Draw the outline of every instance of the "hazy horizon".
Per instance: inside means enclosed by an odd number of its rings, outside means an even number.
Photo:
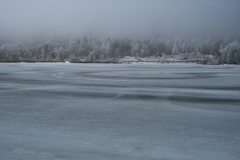
[[[194,0],[173,0],[169,1],[163,0],[151,0],[147,1],[139,0],[122,1],[118,0],[104,0],[100,1],[94,0],[85,1],[81,0],[43,0],[39,1],[33,0],[0,0],[0,24],[1,22],[0,32],[1,38],[18,38],[51,37],[64,37],[87,36],[123,37],[146,37],[169,36],[198,37],[196,36],[212,36],[228,34],[240,32],[240,23],[239,19],[240,11],[240,1],[234,0],[225,1],[225,0],[198,1]]]

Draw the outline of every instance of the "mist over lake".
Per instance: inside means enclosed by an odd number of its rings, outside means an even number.
[[[0,0],[0,160],[137,160],[240,160],[240,65],[240,0],[234,0],[99,0]]]
[[[39,1],[25,0],[1,0],[0,5],[0,21],[1,25],[0,32],[1,38],[8,39],[16,39],[20,40],[27,39],[43,38],[47,39],[55,37],[61,38],[64,37],[81,37],[85,36],[119,38],[134,38],[167,36],[180,37],[219,36],[239,32],[240,25],[239,18],[240,13],[239,9],[240,3],[238,0],[215,0],[207,1],[173,0],[169,1],[161,0],[150,0],[146,1],[142,0],[113,0],[104,0],[100,1],[96,0],[90,0],[86,1],[82,0],[43,0]]]

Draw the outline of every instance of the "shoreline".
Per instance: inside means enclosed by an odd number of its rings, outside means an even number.
[[[240,65],[238,64],[231,63],[219,64],[207,64],[201,61],[123,61],[103,62],[78,62],[62,61],[0,61],[0,65],[2,63],[64,63],[81,64],[79,63],[86,64],[146,64],[150,63],[167,64],[181,63],[182,64],[194,64],[211,65]]]
[[[112,64],[125,64],[140,63],[140,64],[143,63],[190,63],[203,64],[199,61],[123,61],[117,62],[119,61],[111,62],[77,62],[61,61],[0,61],[0,63],[94,63],[98,64],[100,63],[109,64],[107,63]]]

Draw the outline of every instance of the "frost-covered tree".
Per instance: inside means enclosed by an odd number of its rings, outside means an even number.
[[[240,34],[235,35],[228,35],[225,37],[205,38],[201,37],[197,38],[166,38],[166,37],[146,39],[121,39],[99,38],[86,37],[69,39],[71,40],[50,41],[43,43],[29,46],[22,43],[16,44],[3,44],[0,48],[0,61],[60,61],[65,59],[69,59],[73,62],[86,61],[108,61],[108,62],[116,60],[125,56],[132,56],[138,58],[153,57],[157,58],[161,57],[164,61],[170,56],[179,60],[194,61],[196,60],[214,64],[222,63],[229,63],[240,64],[240,50],[239,48]]]
[[[88,60],[90,62],[95,62],[96,60],[96,56],[94,52],[93,51],[89,53]]]
[[[60,61],[65,59],[65,56],[63,47],[58,47],[60,48],[56,47],[54,48],[55,58],[56,56],[55,60]]]
[[[5,44],[1,46],[1,59],[4,60],[12,60],[13,46],[10,44]]]

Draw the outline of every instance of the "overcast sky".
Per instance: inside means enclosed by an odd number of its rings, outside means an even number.
[[[127,37],[135,36],[139,37],[143,36],[157,36],[161,35],[170,36],[200,36],[224,34],[236,32],[240,32],[240,0],[83,0],[0,0],[0,35],[3,37],[9,37],[48,36],[72,36],[95,35],[107,37]]]

